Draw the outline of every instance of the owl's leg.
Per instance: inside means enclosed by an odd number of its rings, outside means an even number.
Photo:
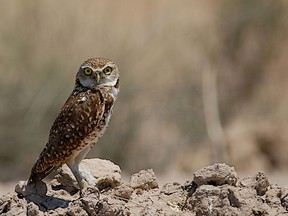
[[[81,170],[78,163],[75,162],[75,160],[70,160],[67,164],[70,169],[75,177],[78,183],[80,190],[80,197],[84,197],[88,194],[92,194],[90,193],[97,194],[99,197],[100,193],[98,189],[95,185],[95,184],[89,184],[92,182],[89,182],[85,179],[87,178],[85,172],[86,171]],[[95,179],[92,175],[91,176]],[[96,183],[96,179],[95,182]]]
[[[90,170],[87,169],[81,162],[86,156],[91,149],[91,148],[92,147],[88,146],[84,148],[83,148],[75,158],[75,162],[79,165],[79,169],[80,173],[85,180],[86,180],[89,185],[94,186],[95,186],[96,182],[96,181],[95,177],[91,174]]]
[[[80,188],[80,193],[82,197],[85,192],[85,190],[90,189],[97,190],[96,186],[96,180],[89,170],[85,169],[85,166],[84,166],[80,164],[82,160],[87,154],[90,150],[91,148],[92,147],[88,146],[79,152],[77,156],[67,161],[66,163],[72,172],[76,179],[78,183]],[[92,189],[91,187],[92,185]]]
[[[81,192],[86,186],[87,188],[87,183],[81,174],[79,167],[79,164],[75,162],[75,160],[73,159],[71,160],[70,160],[66,163],[72,172],[76,179],[78,183],[80,190]]]

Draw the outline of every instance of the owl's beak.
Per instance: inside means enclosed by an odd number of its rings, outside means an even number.
[[[96,76],[96,82],[99,83],[101,78],[99,73],[97,73]]]

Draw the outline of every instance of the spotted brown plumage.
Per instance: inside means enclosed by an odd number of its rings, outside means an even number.
[[[117,67],[111,60],[100,58],[93,58],[85,61],[81,66],[76,76],[76,80],[74,89],[62,108],[51,128],[49,136],[48,142],[39,157],[37,161],[32,168],[28,184],[35,185],[50,173],[66,163],[74,174],[81,190],[83,189],[86,183],[89,185],[96,183],[94,177],[86,170],[81,169],[79,165],[81,161],[105,131],[108,125],[112,112],[113,107],[119,90],[119,72]]]

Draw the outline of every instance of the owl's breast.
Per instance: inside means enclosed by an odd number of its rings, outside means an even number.
[[[96,106],[93,108],[91,108],[91,110],[96,109],[97,111],[95,112],[91,111],[91,112],[86,114],[89,116],[86,130],[90,131],[87,135],[83,141],[85,141],[83,142],[92,146],[102,137],[108,126],[112,115],[112,111],[114,103],[114,102],[113,98],[110,98],[109,95],[102,94],[100,97],[103,99],[99,100],[100,103],[96,104],[91,104],[91,106]]]
[[[93,91],[88,90],[87,92],[81,92],[81,93],[72,95],[70,99],[66,103],[63,108],[53,125],[50,134],[50,143],[55,143],[55,145],[60,142],[60,147],[64,149],[67,154],[71,151],[77,152],[86,147],[90,145],[91,147],[101,138],[105,131],[108,126],[112,113],[114,102],[114,98],[110,96],[107,92],[99,90]]]

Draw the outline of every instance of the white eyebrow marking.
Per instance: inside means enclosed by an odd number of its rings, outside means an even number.
[[[89,67],[87,68],[90,68],[94,73],[95,71],[95,69],[89,65],[88,64],[84,64],[86,65],[83,65],[80,67],[81,69]]]

